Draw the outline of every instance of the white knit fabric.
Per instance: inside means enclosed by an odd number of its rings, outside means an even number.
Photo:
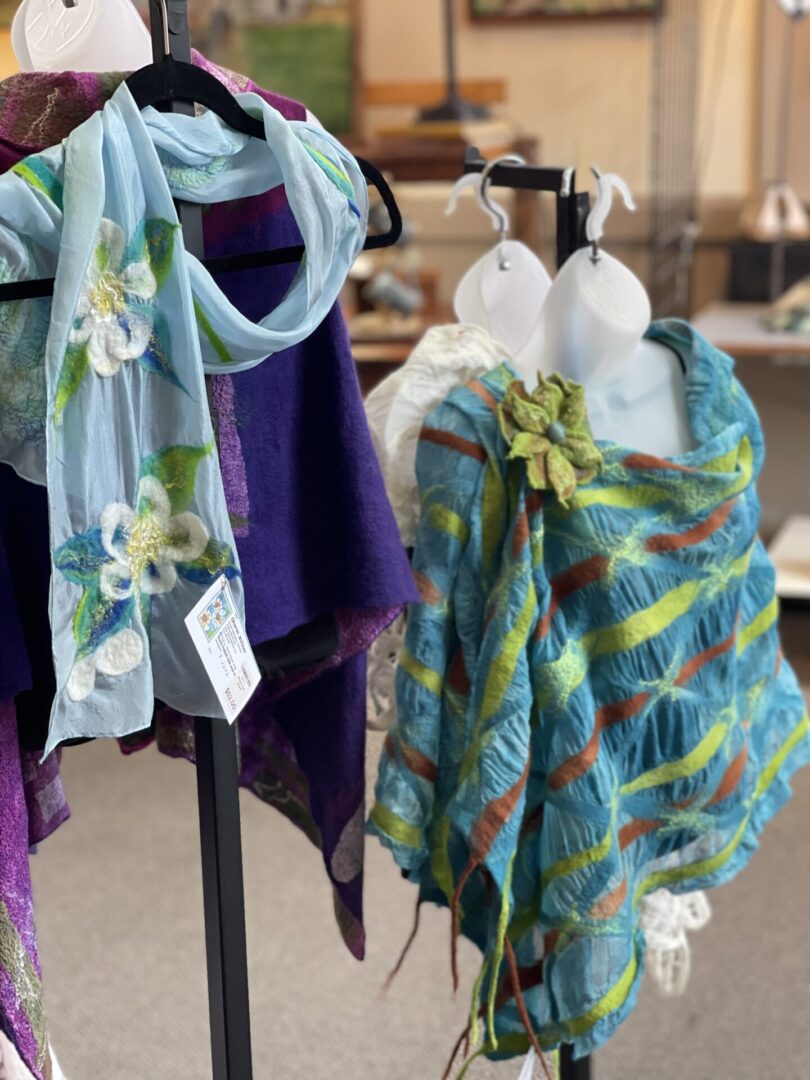
[[[668,996],[681,995],[686,990],[691,968],[691,948],[687,933],[702,929],[712,917],[706,893],[699,891],[678,895],[661,888],[643,899],[640,910],[640,926],[645,935],[647,971],[661,991]]]
[[[411,547],[415,543],[419,514],[419,502],[415,479],[415,462],[418,437],[425,417],[444,400],[453,389],[494,368],[509,357],[506,349],[477,326],[452,324],[429,329],[403,366],[373,389],[364,402],[375,448],[381,465],[389,499],[393,507],[404,546]]]
[[[396,714],[395,691],[395,678],[398,659],[404,642],[405,630],[405,616],[402,615],[387,627],[372,644],[368,653],[367,678],[367,723],[370,730],[387,731],[392,727]]]

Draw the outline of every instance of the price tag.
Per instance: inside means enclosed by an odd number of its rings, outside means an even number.
[[[253,654],[227,578],[223,574],[208,590],[184,620],[229,723],[233,723],[252,695],[261,680],[261,675]]]

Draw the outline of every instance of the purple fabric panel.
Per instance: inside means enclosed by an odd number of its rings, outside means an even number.
[[[22,752],[21,757],[22,773],[24,784],[24,793],[28,813],[29,831],[29,844],[40,844],[71,816],[60,774],[61,751],[51,755],[44,763],[40,764],[40,755],[36,753]]]
[[[290,740],[300,770],[311,779],[309,801],[312,818],[319,831],[325,868],[341,904],[338,916],[347,946],[355,957],[363,959],[366,936],[363,929],[362,880],[364,846],[365,776],[364,768],[366,668],[365,657],[360,654],[273,702],[273,716]]]
[[[239,538],[248,535],[250,507],[244,456],[234,409],[234,389],[233,378],[229,376],[220,376],[213,379],[213,396],[217,417],[218,444],[223,484],[234,537]]]
[[[345,324],[338,305],[306,342],[269,358],[264,364],[234,377],[234,418],[240,435],[249,493],[250,528],[237,542],[245,580],[248,631],[253,642],[277,638],[326,611],[342,608],[389,608],[417,598],[407,558],[403,550],[371,442]],[[207,220],[206,249],[211,256],[294,244],[301,239],[290,211],[286,207],[273,215],[225,230],[218,221]],[[222,276],[217,283],[248,318],[258,319],[282,299],[296,271],[289,265]]]
[[[0,1024],[38,1080],[42,1075],[40,1069],[47,1047],[41,991],[41,972],[35,939],[31,883],[28,863],[29,831],[28,814],[24,795],[14,702],[2,702],[0,706],[0,791],[2,795],[2,828],[0,832]]]

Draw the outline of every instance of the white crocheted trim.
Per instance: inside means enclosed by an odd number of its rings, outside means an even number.
[[[401,615],[382,632],[371,645],[368,654],[367,679],[367,725],[370,730],[387,731],[393,726],[396,716],[395,679],[398,661],[404,643],[405,631],[405,616]]]
[[[415,543],[419,517],[419,500],[415,474],[415,461],[419,433],[426,417],[456,388],[496,367],[509,357],[506,349],[479,327],[459,324],[430,328],[402,366],[371,391],[365,402],[366,413],[374,444],[382,469],[388,495],[395,514],[403,544],[409,548]]]
[[[4,1034],[0,1033],[0,1080],[33,1080],[33,1075],[20,1057],[16,1049]],[[52,1080],[66,1080],[65,1076],[60,1067],[52,1050],[51,1049]]]
[[[666,889],[660,889],[643,899],[640,909],[640,927],[644,931],[646,943],[646,967],[652,978],[663,994],[673,996],[683,994],[687,986],[691,969],[691,948],[687,932],[701,930],[711,918],[711,910],[705,892],[698,891],[682,895],[673,894]]]

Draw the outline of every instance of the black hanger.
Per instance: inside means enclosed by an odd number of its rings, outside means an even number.
[[[128,77],[127,85],[138,107],[165,105],[175,101],[198,104],[212,111],[233,129],[253,137],[266,139],[263,123],[245,111],[236,99],[215,76],[192,64],[174,59],[169,52],[168,31],[166,27],[165,38],[166,55],[164,59],[145,66]],[[204,265],[212,274],[225,273],[300,262],[305,250],[302,244],[261,252],[237,254],[204,260]],[[387,232],[367,237],[364,249],[369,250],[393,246],[402,234],[402,218],[391,188],[377,168],[363,158],[357,158],[358,164],[366,179],[377,189],[388,212],[391,225]],[[0,285],[0,303],[44,297],[53,294],[54,278],[24,281]]]
[[[132,74],[125,80],[135,102],[141,110],[149,106],[157,106],[175,101],[199,104],[213,112],[231,128],[244,134],[265,140],[266,136],[263,123],[243,109],[236,99],[216,77],[203,69],[189,63],[176,60],[168,54],[163,60],[147,65]]]

